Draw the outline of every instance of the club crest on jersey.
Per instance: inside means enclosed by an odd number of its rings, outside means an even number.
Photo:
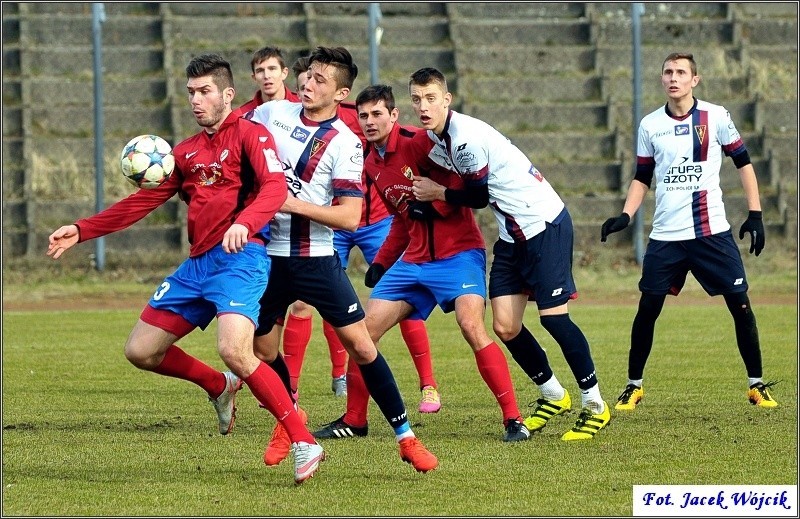
[[[317,152],[325,147],[326,143],[326,142],[316,138],[314,138],[311,145],[310,152],[310,156],[314,156]]]
[[[688,135],[689,133],[689,126],[685,124],[681,124],[683,125],[676,125],[674,128],[674,134],[677,136],[684,135]]]
[[[707,127],[706,125],[695,125],[694,128],[698,138],[701,143],[705,141],[705,139]]]
[[[408,180],[412,180],[413,178],[413,172],[412,170],[409,166],[405,165],[401,168],[401,170],[403,174]]]
[[[229,151],[228,149],[224,149],[220,156],[220,162],[224,162],[228,155],[229,155]]]
[[[304,129],[299,127],[295,127],[295,128],[291,134],[291,137],[299,141],[305,143],[311,133]]]

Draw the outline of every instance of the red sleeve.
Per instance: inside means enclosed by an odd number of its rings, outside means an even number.
[[[376,263],[388,268],[392,266],[401,256],[407,248],[410,241],[410,235],[404,219],[401,215],[396,214],[391,224],[389,232],[379,250],[373,260],[373,264]]]
[[[81,242],[107,235],[126,228],[140,220],[148,214],[171,198],[178,190],[181,176],[176,169],[168,180],[159,187],[152,189],[139,189],[127,197],[119,201],[102,211],[90,217],[78,220],[75,224],[79,229],[79,238]]]
[[[257,195],[248,206],[243,209],[234,222],[247,226],[250,235],[260,231],[274,216],[286,200],[288,191],[282,167],[276,153],[274,139],[268,130],[263,125],[242,119],[239,123],[243,129],[242,134],[242,144],[254,170],[258,187]]]

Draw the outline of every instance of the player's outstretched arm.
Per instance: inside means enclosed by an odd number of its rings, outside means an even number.
[[[52,256],[53,259],[57,259],[67,250],[79,242],[80,235],[78,227],[73,224],[70,225],[62,226],[51,234],[48,239],[49,243],[47,253],[48,256]]]

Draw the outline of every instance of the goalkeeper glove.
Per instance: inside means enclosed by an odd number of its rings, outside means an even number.
[[[620,231],[626,228],[630,222],[630,217],[624,211],[620,216],[607,219],[603,224],[601,228],[601,242],[606,242],[607,236],[612,233]]]
[[[374,288],[386,271],[385,267],[377,263],[373,263],[369,268],[365,275],[364,284],[369,288]]]
[[[749,211],[748,217],[739,229],[739,238],[740,240],[744,238],[745,233],[749,233],[751,236],[751,245],[749,251],[751,254],[755,252],[756,257],[760,254],[765,245],[765,233],[762,218],[762,211]]]

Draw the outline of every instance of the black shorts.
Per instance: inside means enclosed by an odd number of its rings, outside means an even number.
[[[316,308],[323,319],[337,328],[352,324],[364,319],[365,315],[362,305],[353,287],[342,266],[338,253],[331,256],[315,257],[287,257],[271,256],[272,263],[267,287],[260,301],[260,310],[257,329],[254,335],[259,336],[267,334],[277,322],[282,322],[290,305],[298,299]]]
[[[493,249],[494,257],[490,271],[489,282],[489,299],[506,295],[527,294],[530,301],[536,301],[538,309],[545,309],[557,307],[577,297],[577,291],[572,273],[572,262],[574,234],[571,217],[565,208],[553,223],[546,223],[545,230],[524,242],[509,243],[498,239]]]
[[[680,241],[660,241],[651,239],[648,243],[643,260],[643,270],[638,289],[643,293],[655,295],[678,295],[685,284],[687,273],[691,271],[695,278],[709,296],[745,292],[749,289],[740,253],[733,238],[732,232],[729,230],[715,235]]]

